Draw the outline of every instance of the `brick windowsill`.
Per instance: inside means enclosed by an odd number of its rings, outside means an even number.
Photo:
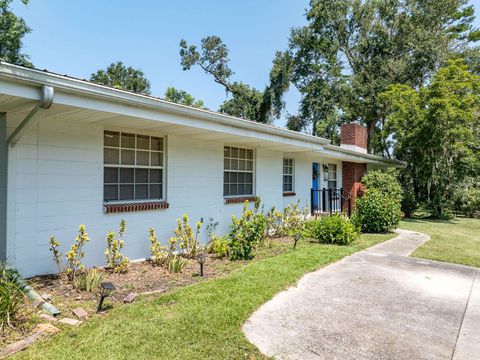
[[[283,192],[283,197],[289,197],[296,196],[296,193],[294,192]]]
[[[224,198],[224,203],[227,204],[234,204],[243,203],[246,201],[253,202],[255,201],[255,197],[253,196],[248,196],[244,197],[226,198]]]
[[[104,213],[113,213],[130,212],[150,210],[165,209],[169,208],[168,202],[164,201],[160,201],[156,202],[147,202],[125,203],[117,203],[107,204],[109,203],[103,205],[104,209]]]

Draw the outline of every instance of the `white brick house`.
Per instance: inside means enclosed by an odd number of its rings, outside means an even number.
[[[79,224],[86,224],[91,241],[86,246],[86,264],[91,265],[104,265],[105,233],[116,230],[121,219],[128,221],[124,253],[131,259],[141,259],[149,256],[148,227],[155,227],[159,238],[165,241],[172,235],[176,219],[186,212],[193,222],[213,218],[219,222],[218,233],[228,232],[232,214],[239,214],[244,199],[259,195],[266,208],[273,206],[281,209],[299,198],[303,204],[311,206],[312,168],[317,172],[314,187],[342,189],[350,193],[363,173],[342,174],[342,168],[363,172],[366,168],[398,166],[397,162],[370,155],[359,149],[355,136],[344,140],[344,148],[331,145],[329,140],[298,133],[213,112],[175,104],[152,97],[135,94],[56,74],[0,63],[0,260],[6,259],[26,276],[55,272],[48,246],[49,237],[53,235],[64,245],[63,251],[73,243]],[[207,240],[206,231],[202,231],[202,242]],[[348,177],[348,185],[341,180]]]

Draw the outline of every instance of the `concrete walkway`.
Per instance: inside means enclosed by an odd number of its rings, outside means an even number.
[[[476,268],[417,259],[408,257],[414,249],[428,240],[429,236],[400,229],[398,237],[358,253],[303,277],[297,285],[277,295],[253,314],[243,327],[248,340],[258,347],[263,354],[281,359],[480,359],[480,277]]]

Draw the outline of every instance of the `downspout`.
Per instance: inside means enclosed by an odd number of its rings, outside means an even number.
[[[8,164],[10,146],[11,147],[15,146],[24,134],[35,124],[36,124],[46,110],[50,108],[54,99],[54,88],[46,85],[42,85],[40,99],[38,102],[28,114],[20,123],[6,140],[6,158]],[[44,301],[38,293],[31,287],[21,280],[25,285],[24,291],[26,296],[30,301],[40,303],[41,308],[48,313],[54,316],[60,314],[60,311],[51,304]],[[6,229],[3,233],[5,244],[7,243],[7,234]],[[9,192],[7,191],[7,199],[6,208],[9,202],[8,195]],[[8,227],[8,219],[5,219],[6,223]],[[7,211],[5,211],[5,216],[7,216]],[[8,173],[7,175],[6,179],[8,179]],[[7,189],[8,191],[8,182],[7,184]],[[7,165],[6,169],[8,169],[8,165]]]
[[[41,92],[41,97],[39,101],[29,113],[23,120],[15,129],[12,133],[7,140],[7,146],[14,146],[20,139],[28,129],[38,122],[43,113],[50,108],[53,102],[54,96],[54,88],[46,85],[42,85]]]

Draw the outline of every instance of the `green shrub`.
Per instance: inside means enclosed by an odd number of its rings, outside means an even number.
[[[361,181],[365,188],[370,190],[375,189],[380,191],[392,199],[396,202],[400,203],[402,199],[403,190],[398,180],[397,181],[396,171],[392,169],[387,170],[389,171],[374,170],[369,172],[363,177]]]
[[[390,196],[379,190],[375,189],[368,189],[364,192],[363,196],[356,199],[356,209],[353,218],[354,224],[360,227],[362,232],[375,233],[383,233],[390,232],[397,227],[401,219],[400,203]]]
[[[23,292],[25,287],[18,272],[14,269],[8,267],[4,262],[0,262],[0,332],[7,326],[11,327],[13,326],[21,308],[24,305],[25,297]]]
[[[472,218],[480,218],[480,188],[468,187],[466,188],[457,190],[456,201],[455,200],[456,209],[461,212],[466,216]]]
[[[120,225],[118,234],[118,238],[117,240],[115,232],[111,231],[107,234],[106,239],[107,243],[107,247],[104,253],[107,261],[107,266],[115,272],[119,273],[127,271],[128,267],[129,259],[119,252],[124,247],[124,243],[123,236],[125,235],[126,227],[126,222],[122,218]]]
[[[78,276],[75,280],[75,288],[80,290],[84,290],[91,293],[96,293],[99,289],[101,284],[105,279],[105,274],[96,268],[92,268]]]
[[[383,233],[392,231],[398,226],[401,216],[402,189],[394,171],[389,171],[385,172],[378,170],[370,172],[363,177],[362,183],[365,187],[364,195],[356,199],[356,210],[353,219],[355,224],[362,232]]]
[[[194,231],[189,223],[189,219],[187,214],[183,214],[182,219],[177,219],[177,227],[174,231],[175,238],[170,240],[171,243],[178,244],[182,250],[184,256],[191,258],[195,257],[199,253],[200,249],[200,245],[198,241],[198,237],[200,230],[201,226],[201,222],[197,222],[195,228],[195,233]]]
[[[219,237],[215,235],[213,235],[207,247],[207,252],[215,254],[219,257],[224,257],[228,255],[229,251],[229,240],[227,236]]]
[[[180,256],[175,255],[175,256],[170,259],[168,267],[170,272],[175,273],[177,273],[182,272],[186,264],[186,260]]]
[[[79,225],[79,231],[78,235],[75,240],[75,242],[65,256],[66,256],[67,264],[66,271],[70,280],[73,282],[77,274],[82,272],[85,270],[85,266],[82,264],[82,260],[85,256],[85,252],[83,251],[83,247],[90,239],[87,234],[85,225]]]
[[[248,259],[252,259],[252,253],[255,247],[265,236],[266,222],[264,215],[260,210],[260,199],[256,198],[253,209],[248,209],[249,202],[245,201],[243,208],[242,215],[238,220],[233,214],[232,219],[232,224],[230,227],[230,232],[228,236],[230,252],[229,256],[231,260]]]
[[[312,223],[312,232],[315,239],[322,243],[341,245],[347,245],[354,241],[358,238],[358,233],[354,225],[349,218],[341,214],[332,214],[321,218]]]
[[[150,258],[152,265],[156,266],[163,265],[167,262],[169,254],[167,246],[162,246],[160,242],[158,241],[154,227],[149,229],[150,250],[151,254]]]

